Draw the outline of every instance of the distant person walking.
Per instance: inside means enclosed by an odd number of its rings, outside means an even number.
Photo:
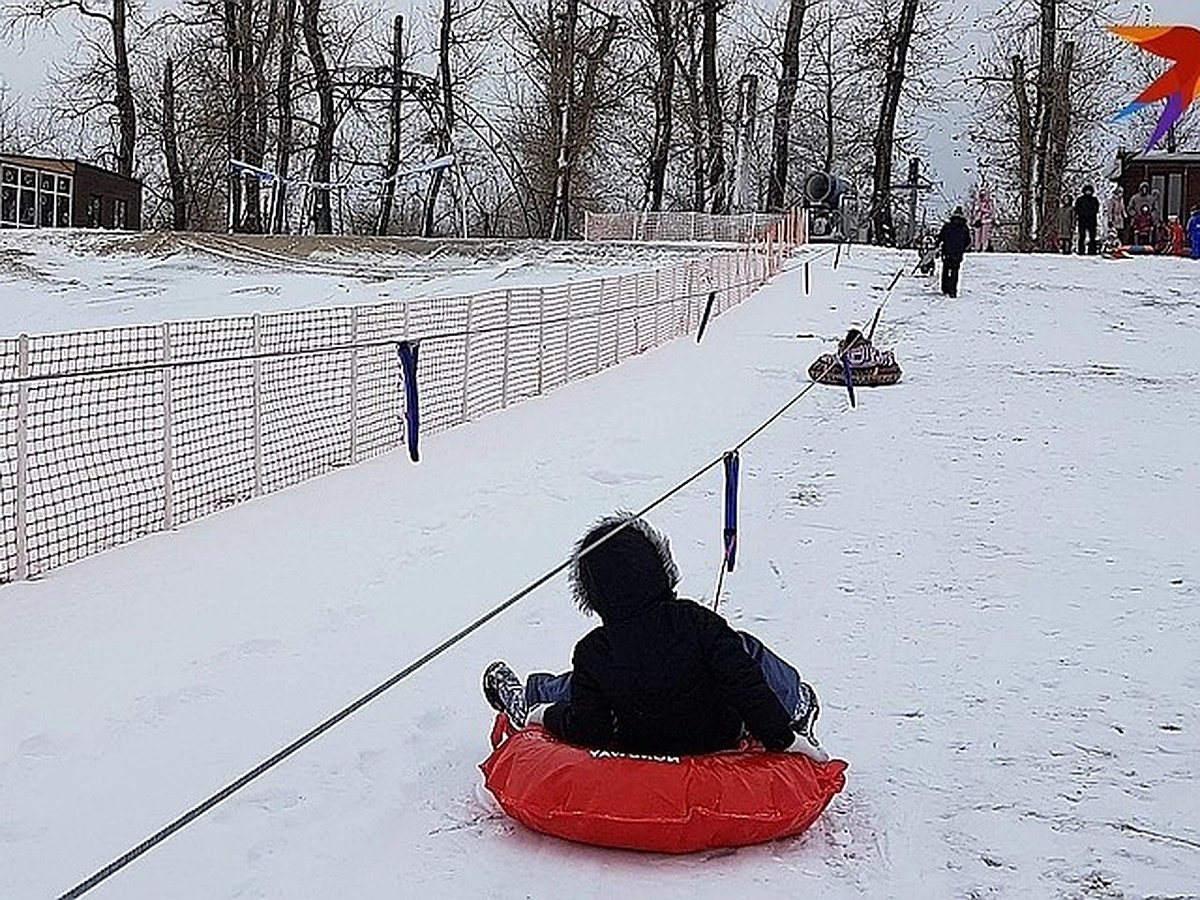
[[[937,238],[943,260],[941,288],[943,294],[952,298],[957,296],[960,269],[964,254],[972,244],[972,236],[962,206],[957,206],[948,220],[942,227]]]
[[[1095,255],[1097,251],[1097,229],[1099,210],[1099,200],[1095,197],[1093,186],[1088,184],[1083,186],[1081,196],[1075,201],[1074,210],[1078,235],[1078,247],[1077,252],[1081,255]]]

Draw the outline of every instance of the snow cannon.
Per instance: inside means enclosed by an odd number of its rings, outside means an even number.
[[[803,187],[804,206],[808,224],[808,236],[811,241],[847,242],[855,239],[857,230],[857,191],[852,182],[832,173],[817,171],[809,174],[805,179]]]
[[[836,175],[829,173],[819,171],[809,174],[806,178],[804,184],[805,205],[811,207],[815,206],[836,209],[840,207],[842,197],[851,189],[851,185],[844,179]]]

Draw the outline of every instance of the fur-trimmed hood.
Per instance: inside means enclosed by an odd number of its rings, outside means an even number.
[[[595,611],[606,623],[632,617],[653,603],[674,598],[679,575],[666,538],[643,520],[628,513],[618,513],[602,519],[592,526],[576,545],[572,554],[569,576],[572,592],[581,609],[589,614]],[[608,539],[588,552],[583,551],[609,535]]]

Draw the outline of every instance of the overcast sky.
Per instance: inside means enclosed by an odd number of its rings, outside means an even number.
[[[931,99],[928,112],[922,116],[918,131],[939,189],[926,200],[930,210],[943,210],[964,199],[968,188],[978,177],[975,160],[966,134],[972,111],[967,102],[953,100],[954,94],[963,89],[950,87],[941,92],[944,96]],[[54,60],[61,57],[73,40],[71,20],[64,16],[58,20],[61,33],[50,32],[31,36],[23,43],[16,39],[7,45],[0,41],[0,87],[6,85],[18,96],[24,98],[35,96],[44,88],[46,67]],[[986,52],[989,16],[1002,0],[976,0],[960,6],[961,25],[952,26],[962,31],[953,38],[954,47],[966,53],[963,62],[948,65],[941,75],[949,85],[975,67],[977,57],[971,51],[972,47]],[[1152,3],[1138,3],[1131,0],[1120,7],[1124,19],[1165,24],[1200,24],[1200,0],[1158,0]],[[405,15],[409,22],[419,23],[432,18],[433,0],[393,0],[388,6],[388,11]],[[1112,97],[1111,110],[1097,110],[1097,115],[1111,115],[1132,97]],[[1130,85],[1131,95],[1143,85]],[[171,0],[160,0],[165,7],[171,5]],[[0,0],[0,4],[12,3],[16,0]],[[982,28],[977,31],[974,22],[979,22]]]

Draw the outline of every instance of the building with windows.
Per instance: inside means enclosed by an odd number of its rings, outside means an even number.
[[[141,230],[142,182],[78,161],[62,160],[0,153],[0,228],[29,228],[66,227]]]
[[[1159,152],[1139,153],[1120,151],[1109,177],[1120,185],[1127,204],[1143,182],[1149,184],[1152,193],[1157,191],[1160,197],[1162,217],[1177,215],[1185,223],[1192,209],[1200,208],[1200,152]]]

